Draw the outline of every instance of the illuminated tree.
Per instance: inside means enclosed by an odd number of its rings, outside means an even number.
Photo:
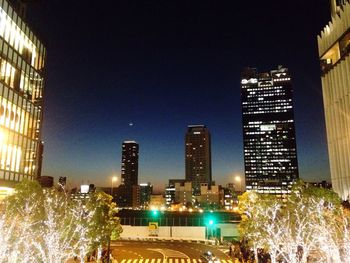
[[[291,263],[303,263],[312,258],[316,262],[349,262],[350,248],[349,230],[348,217],[341,205],[338,196],[332,191],[324,189],[312,187],[307,187],[304,183],[299,183],[292,189],[292,194],[284,199],[269,195],[264,195],[253,192],[246,193],[240,197],[240,203],[239,207],[242,214],[242,222],[240,228],[241,235],[248,240],[250,244],[254,249],[263,248],[269,252],[272,263],[279,261]]]
[[[82,263],[87,254],[96,248],[105,245],[113,230],[116,237],[121,231],[119,220],[116,216],[116,208],[110,196],[103,193],[92,193],[85,199],[73,198],[64,192],[53,189],[47,189],[43,190],[37,182],[26,181],[18,185],[15,194],[7,198],[1,207],[3,211],[3,215],[0,219],[0,262],[34,262],[55,263],[64,262],[68,259],[75,256],[79,256]]]

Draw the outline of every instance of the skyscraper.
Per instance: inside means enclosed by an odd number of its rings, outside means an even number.
[[[250,68],[245,69],[242,74],[241,85],[242,110],[243,118],[243,133],[244,155],[246,186],[247,191],[256,190],[263,193],[280,194],[285,194],[289,192],[292,182],[298,178],[298,171],[293,108],[293,91],[291,83],[291,78],[287,69],[280,66],[275,70],[265,73],[258,73],[256,69]]]
[[[350,3],[347,1],[339,1],[331,0],[332,5],[332,20],[324,29],[318,37],[318,45],[322,77],[321,76],[323,95],[325,116],[331,176],[333,188],[340,196],[344,200],[349,199],[350,191],[350,59],[349,55],[350,51]]]
[[[134,141],[124,141],[122,145],[122,152],[121,175],[121,186],[124,190],[124,195],[125,206],[132,206],[134,201],[132,200],[136,198],[135,194],[135,187],[138,187],[138,167],[139,145]]]
[[[40,148],[41,141],[42,113],[43,104],[42,97],[43,93],[46,50],[43,44],[29,27],[23,19],[23,12],[19,10],[6,0],[1,0],[0,3],[0,196],[4,196],[11,192],[15,184],[25,179],[33,180],[38,178],[40,174],[42,148]]]
[[[211,162],[211,147],[210,134],[208,129],[203,125],[190,125],[185,136],[185,163],[186,181],[191,181],[194,193],[194,195],[200,195],[200,189],[201,183],[207,183],[211,184],[212,179]]]

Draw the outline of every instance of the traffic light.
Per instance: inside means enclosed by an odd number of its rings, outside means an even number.
[[[152,216],[157,216],[158,214],[158,210],[154,209],[153,211],[152,209]]]
[[[207,217],[205,221],[207,226],[210,227],[214,227],[216,223],[216,218],[214,216],[210,216],[208,217]]]

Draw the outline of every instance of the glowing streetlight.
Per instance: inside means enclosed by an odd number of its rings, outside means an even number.
[[[118,177],[117,176],[113,176],[112,178],[111,185],[111,194],[113,198],[113,183],[116,183],[118,181]]]
[[[240,187],[239,188],[239,192],[242,192],[242,180],[240,176],[238,175],[236,176],[235,177],[235,181],[238,182],[239,182]]]

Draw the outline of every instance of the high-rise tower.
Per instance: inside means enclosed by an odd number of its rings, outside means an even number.
[[[6,0],[1,0],[0,3],[0,198],[10,192],[16,183],[26,179],[32,180],[37,179],[40,173],[42,149],[41,144],[41,136],[43,100],[44,72],[46,52],[44,45],[24,21],[22,12]]]
[[[192,182],[193,191],[195,195],[200,195],[200,189],[201,183],[211,183],[212,179],[211,164],[211,149],[210,134],[208,129],[203,125],[190,125],[185,136],[185,160],[186,180]]]
[[[265,73],[258,73],[256,69],[250,68],[245,69],[242,74],[241,85],[242,110],[243,118],[243,134],[244,154],[246,187],[247,191],[256,190],[262,193],[281,194],[285,194],[289,193],[292,183],[298,178],[298,171],[293,108],[293,91],[291,83],[291,78],[287,68],[280,67],[276,70]]]
[[[135,141],[124,141],[122,145],[122,152],[121,175],[121,189],[123,189],[124,195],[124,200],[122,206],[132,206],[135,202],[136,197],[137,193],[133,194],[138,186],[138,168],[139,146]]]
[[[343,200],[349,199],[350,193],[350,56],[350,5],[349,1],[337,1],[331,0],[332,11],[332,20],[324,29],[318,37],[318,45],[322,78],[321,76],[323,95],[325,116],[331,176],[333,189],[338,193]]]

